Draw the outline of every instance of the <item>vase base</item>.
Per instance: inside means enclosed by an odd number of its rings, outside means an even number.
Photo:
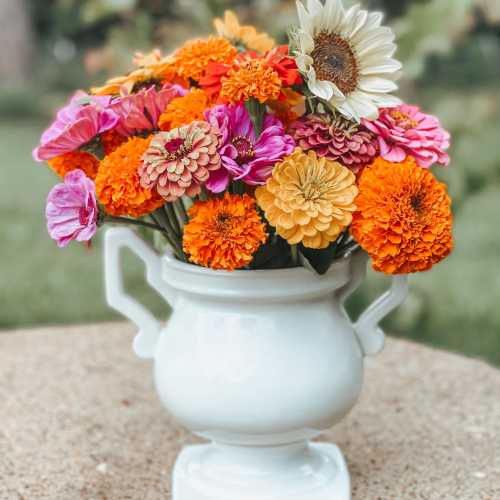
[[[213,444],[191,446],[184,449],[178,459],[173,472],[173,489],[172,500],[351,500],[350,478],[343,455],[336,445],[324,443],[303,443],[274,447],[250,447]]]

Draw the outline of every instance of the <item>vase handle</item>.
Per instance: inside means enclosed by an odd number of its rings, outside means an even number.
[[[391,288],[384,294],[372,303],[361,315],[353,325],[354,329],[365,355],[373,355],[382,351],[385,341],[385,336],[383,330],[378,326],[380,321],[405,301],[408,295],[408,275],[396,275],[392,277]],[[366,269],[368,260],[368,256],[364,251],[360,251],[351,256],[351,281],[338,291],[337,295],[344,313],[349,320],[348,314],[345,309],[345,302],[359,286],[366,276]]]
[[[142,358],[153,358],[156,345],[161,329],[161,325],[151,312],[124,291],[120,254],[122,248],[128,248],[142,260],[146,267],[146,280],[170,305],[174,307],[174,293],[162,279],[161,270],[161,259],[135,232],[128,228],[111,228],[106,231],[104,247],[105,265],[105,282],[106,298],[109,305],[135,323],[139,330],[134,339],[133,347],[136,354]]]

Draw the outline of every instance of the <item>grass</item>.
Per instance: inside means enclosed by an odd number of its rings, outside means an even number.
[[[44,324],[82,323],[106,320],[117,317],[107,306],[104,299],[100,234],[95,240],[93,248],[89,250],[82,245],[74,244],[59,250],[46,232],[44,213],[46,195],[58,179],[44,164],[36,164],[31,158],[31,148],[37,143],[42,127],[41,123],[24,122],[0,123],[0,149],[2,153],[0,175],[0,224],[2,228],[2,244],[0,248],[1,276],[0,283],[0,328],[7,329]],[[157,312],[165,311],[165,306],[143,283],[143,268],[137,260],[126,254],[124,261],[126,285],[139,300],[153,304],[153,309]]]
[[[57,180],[48,168],[31,160],[30,150],[38,139],[43,124],[20,121],[0,124],[1,167],[0,172],[0,223],[2,238],[0,249],[0,328],[9,329],[35,325],[94,322],[118,317],[106,306],[103,291],[101,240],[98,234],[92,249],[87,251],[82,245],[74,244],[61,251],[46,234],[44,212],[46,194]],[[411,297],[385,324],[387,331],[433,345],[483,358],[500,365],[500,233],[498,227],[500,208],[500,167],[497,155],[484,174],[488,180],[476,192],[461,199],[455,221],[456,250],[451,257],[428,273],[411,277]],[[126,287],[142,302],[149,304],[157,314],[165,315],[168,310],[164,304],[144,283],[144,270],[136,259],[126,255],[124,262]],[[388,286],[388,279],[371,273],[368,282],[354,299],[353,309],[359,310]],[[452,173],[458,178],[469,173],[477,174],[479,167],[466,160],[460,162],[466,151],[481,148],[469,136]],[[485,156],[491,159],[492,154],[485,152]],[[499,149],[494,140],[493,147]],[[487,165],[486,159],[480,164]]]

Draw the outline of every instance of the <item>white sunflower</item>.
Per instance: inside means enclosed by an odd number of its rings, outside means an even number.
[[[361,118],[376,119],[379,113],[379,108],[397,106],[402,101],[389,94],[398,88],[395,82],[400,77],[401,63],[393,58],[397,47],[394,43],[395,35],[390,28],[381,26],[383,15],[378,12],[370,13],[356,5],[347,10],[343,7],[342,0],[326,0],[324,5],[318,0],[307,0],[307,8],[297,0],[297,5],[300,27],[293,35],[294,51],[298,68],[303,74],[310,90],[314,95],[328,102],[343,115],[349,119],[360,122]]]

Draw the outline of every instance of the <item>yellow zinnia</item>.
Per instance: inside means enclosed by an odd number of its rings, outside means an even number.
[[[91,89],[91,93],[95,95],[119,95],[123,87],[126,93],[131,93],[141,86],[146,86],[150,84],[176,83],[184,86],[188,86],[187,80],[179,76],[176,65],[176,60],[172,55],[163,57],[158,49],[147,54],[137,53],[134,59],[134,64],[137,68],[128,74],[110,79],[102,87],[95,87]]]
[[[272,49],[275,45],[275,41],[266,33],[258,33],[255,27],[248,25],[242,26],[234,12],[227,10],[225,12],[224,19],[216,18],[214,21],[215,28],[218,34],[235,44],[239,44],[243,45],[248,49],[260,52],[266,52]]]
[[[292,154],[275,165],[271,177],[266,184],[256,190],[256,198],[259,206],[264,210],[266,218],[280,236],[292,244],[302,243],[305,247],[319,249],[328,247],[352,221],[352,214],[356,209],[354,202],[358,192],[355,175],[347,168],[340,164],[318,156],[312,151],[306,153],[297,147]]]

